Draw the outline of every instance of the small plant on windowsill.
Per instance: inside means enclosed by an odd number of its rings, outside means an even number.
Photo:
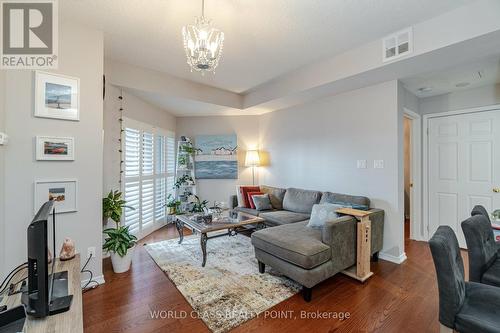
[[[177,213],[180,205],[181,205],[181,201],[175,199],[170,193],[167,198],[167,201],[166,206],[168,209],[168,215],[173,215]]]
[[[103,219],[107,222],[110,217],[115,223],[117,227],[104,229],[103,233],[107,236],[103,245],[103,250],[110,252],[113,269],[115,273],[120,273],[128,271],[130,268],[133,252],[137,239],[135,236],[130,233],[128,226],[121,226],[121,218],[123,209],[134,209],[134,208],[126,205],[126,201],[122,199],[122,193],[119,191],[110,191],[107,197],[103,198]]]

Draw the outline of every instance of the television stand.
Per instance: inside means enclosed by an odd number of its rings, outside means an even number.
[[[54,299],[49,305],[49,316],[50,316],[68,311],[69,311],[73,297],[73,295],[66,295],[68,296],[59,297]]]
[[[70,308],[73,296],[68,294],[68,271],[60,271],[50,275],[49,280],[51,282],[53,278],[52,296],[52,300],[49,304],[49,315],[53,315],[64,312],[68,311]]]

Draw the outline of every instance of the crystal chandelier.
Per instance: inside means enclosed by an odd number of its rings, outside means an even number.
[[[222,55],[224,36],[223,32],[213,27],[210,20],[206,19],[204,16],[204,0],[202,0],[202,13],[201,17],[195,17],[195,25],[185,25],[182,30],[185,51],[187,58],[187,62],[191,68],[191,72],[194,70],[202,73],[202,76],[205,71],[210,72],[214,72]]]

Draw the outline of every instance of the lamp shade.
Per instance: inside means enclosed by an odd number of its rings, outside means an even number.
[[[256,150],[249,150],[246,152],[245,165],[245,166],[250,167],[259,166],[260,164],[259,152]]]

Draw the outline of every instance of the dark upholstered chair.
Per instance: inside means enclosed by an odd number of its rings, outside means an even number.
[[[500,258],[498,252],[498,246],[495,241],[490,221],[482,214],[478,214],[469,218],[462,222],[461,226],[465,236],[469,254],[469,281],[487,284],[500,287]]]
[[[441,332],[451,332],[455,330],[462,333],[496,333],[500,332],[500,288],[473,282],[464,282],[464,267],[456,235],[449,226],[440,226],[429,242],[437,275],[439,294],[439,319],[441,326]]]
[[[486,209],[481,205],[475,205],[471,212],[471,216],[481,215],[486,217],[487,220],[490,224],[491,222],[490,217]]]
[[[471,212],[471,216],[482,215],[486,217],[488,221],[489,222],[491,223],[490,215],[484,207],[485,206],[480,205],[476,205]],[[496,241],[497,247],[498,255],[500,258],[500,242]]]

